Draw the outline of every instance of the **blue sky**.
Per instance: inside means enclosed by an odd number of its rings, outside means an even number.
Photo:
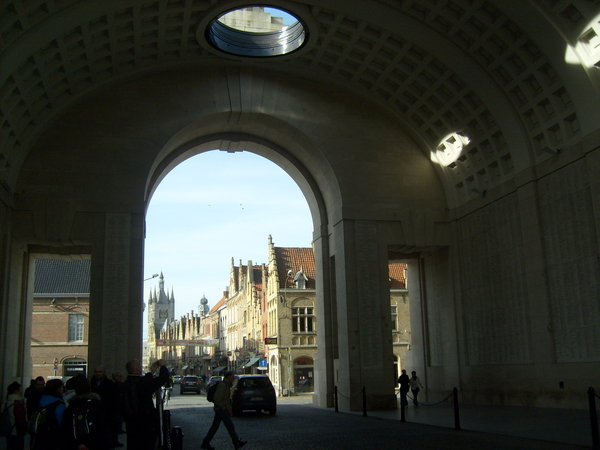
[[[151,200],[146,218],[145,263],[144,274],[146,278],[163,271],[166,291],[174,290],[177,318],[193,310],[197,313],[200,299],[205,295],[211,308],[219,300],[229,281],[230,260],[233,256],[236,265],[252,260],[254,264],[267,263],[267,241],[270,233],[276,246],[287,247],[311,247],[312,223],[307,203],[296,183],[279,167],[265,158],[248,152],[228,153],[220,151],[210,151],[189,159],[172,170],[160,184]],[[157,278],[144,282],[144,302],[158,285]]]

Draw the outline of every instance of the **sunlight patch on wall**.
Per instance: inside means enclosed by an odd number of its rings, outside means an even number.
[[[431,160],[443,166],[447,166],[456,161],[462,153],[464,148],[469,144],[470,140],[467,136],[454,132],[446,136],[438,145],[435,151],[431,152]]]
[[[584,30],[579,37],[575,46],[569,45],[567,47],[565,57],[565,61],[570,64],[582,64],[585,68],[596,67],[600,67],[600,15],[597,15],[584,29]]]

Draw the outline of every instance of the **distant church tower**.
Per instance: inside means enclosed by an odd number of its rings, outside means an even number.
[[[207,300],[205,296],[204,293],[202,298],[201,298],[198,310],[199,310],[199,316],[202,317],[208,313],[210,309],[208,303],[208,298]]]
[[[155,288],[153,293],[151,290],[148,301],[148,320],[149,340],[158,339],[160,336],[160,331],[163,327],[164,323],[169,319],[174,320],[175,312],[175,300],[173,291],[173,287],[169,296],[165,291],[164,286],[164,278],[162,270],[159,277],[158,292]],[[155,334],[151,334],[153,330]]]

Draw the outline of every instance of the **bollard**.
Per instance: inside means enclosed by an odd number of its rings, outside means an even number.
[[[167,450],[171,450],[171,432],[170,434],[171,428],[171,414],[170,410],[163,410],[162,417],[162,434],[163,448]]]
[[[367,415],[366,395],[366,388],[364,385],[362,390],[363,410],[363,417],[366,417]]]
[[[453,388],[454,404],[455,428],[457,430],[461,430],[460,423],[459,411],[458,398],[458,389],[455,387]]]
[[[401,400],[401,422],[406,422],[405,411],[405,406],[403,402]]]
[[[600,450],[600,442],[597,413],[595,401],[595,393],[593,388],[589,386],[588,391],[589,406],[591,426],[592,438],[592,450]]]
[[[172,430],[171,435],[172,450],[183,450],[183,437],[184,435],[181,428],[179,426],[175,426]]]
[[[335,386],[334,393],[334,398],[335,412],[339,412],[338,405],[338,391],[337,386]]]

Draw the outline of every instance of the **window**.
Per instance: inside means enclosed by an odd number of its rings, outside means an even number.
[[[314,322],[313,307],[293,307],[292,310],[292,331],[298,333],[310,333],[314,332]]]
[[[395,306],[391,306],[391,311],[392,327],[392,331],[396,331],[397,329],[397,307]]]
[[[84,314],[69,314],[69,325],[68,342],[82,342],[84,334]]]

